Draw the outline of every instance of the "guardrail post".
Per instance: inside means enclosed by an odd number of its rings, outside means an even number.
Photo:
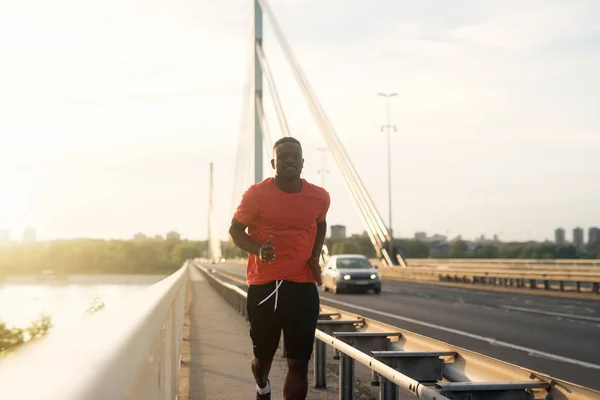
[[[326,344],[319,339],[315,339],[314,358],[314,372],[315,388],[326,388]]]
[[[529,280],[530,284],[530,289],[536,289],[537,287],[537,281],[535,279],[531,279]]]
[[[247,298],[243,297],[242,300],[242,315],[245,317],[247,317]]]
[[[342,354],[341,357],[339,373],[339,400],[353,400],[354,390],[353,392],[354,370],[354,359],[345,354]]]
[[[398,391],[397,386],[386,378],[380,375],[380,393],[379,400],[398,400]]]

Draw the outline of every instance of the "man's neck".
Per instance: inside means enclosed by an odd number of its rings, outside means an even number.
[[[290,178],[285,178],[277,176],[276,175],[275,180],[276,184],[281,191],[288,193],[299,193],[302,189],[302,182],[300,177]]]

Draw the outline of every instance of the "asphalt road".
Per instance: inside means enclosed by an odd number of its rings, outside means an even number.
[[[321,301],[327,305],[352,312],[455,345],[590,388],[600,390],[600,301],[588,300],[576,300],[556,297],[475,290],[408,282],[384,281],[381,294],[333,294],[321,292]],[[244,277],[246,266],[237,264],[218,264],[210,267]]]

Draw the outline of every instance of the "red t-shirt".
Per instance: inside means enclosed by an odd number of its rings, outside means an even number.
[[[241,223],[248,226],[248,235],[257,243],[262,244],[273,234],[272,243],[276,257],[271,264],[261,262],[258,256],[249,253],[247,269],[247,284],[263,284],[278,280],[286,280],[300,283],[315,282],[307,262],[312,255],[318,222],[324,221],[330,205],[330,197],[327,191],[302,179],[302,190],[297,193],[287,193],[278,188],[274,178],[269,178],[253,185],[243,194],[241,202],[234,214],[234,218]]]

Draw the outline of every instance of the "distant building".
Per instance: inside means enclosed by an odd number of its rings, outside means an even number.
[[[573,243],[576,249],[579,250],[583,249],[584,243],[584,232],[582,228],[576,227],[578,228],[573,229]]]
[[[36,231],[35,228],[28,228],[24,230],[23,235],[23,242],[35,242],[37,239]]]
[[[347,238],[346,237],[346,227],[342,225],[332,225],[331,228],[331,239],[338,240]]]
[[[600,240],[600,228],[596,227],[590,227],[588,230],[588,244],[591,244],[595,242]]]
[[[10,240],[10,231],[7,229],[0,229],[0,244],[4,243],[8,243]]]
[[[499,239],[497,234],[493,235],[493,238],[486,238],[483,234],[479,236],[481,237],[475,239],[474,242],[479,245],[481,245],[492,244],[492,245],[501,243]]]
[[[434,234],[433,236],[428,237],[426,233],[424,232],[416,232],[414,236],[414,240],[415,240],[428,243],[434,243],[447,242],[447,236],[438,234]]]
[[[427,236],[426,232],[415,232],[414,239],[418,241],[427,241]]]
[[[446,242],[447,240],[447,236],[438,234],[434,234],[434,235],[428,238],[427,240],[430,242]]]
[[[556,245],[564,245],[565,243],[565,230],[561,228],[559,228],[555,230],[555,241]]]

